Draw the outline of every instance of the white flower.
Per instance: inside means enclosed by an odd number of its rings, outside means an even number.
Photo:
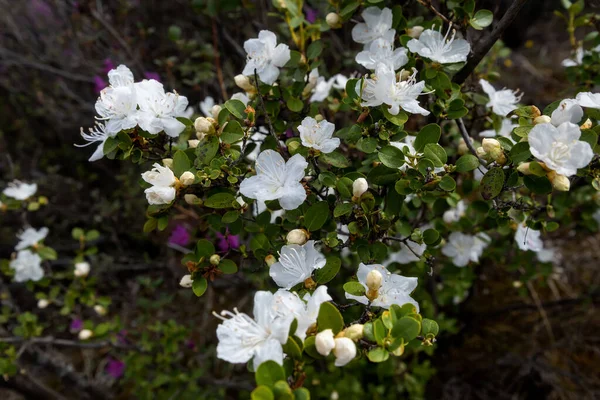
[[[131,85],[134,81],[134,77],[132,72],[127,66],[123,65],[119,65],[116,69],[113,69],[108,72],[108,77],[110,86],[115,87],[126,87]]]
[[[545,163],[547,167],[562,175],[569,176],[575,175],[578,169],[587,166],[592,159],[594,154],[590,145],[586,142],[580,141],[581,132],[578,126],[570,122],[566,122],[557,127],[550,124],[540,124],[533,127],[528,136],[528,140],[530,145],[530,150],[533,156]]]
[[[394,253],[392,253],[386,261],[387,264],[394,262],[402,264],[407,264],[419,261],[421,257],[425,251],[427,247],[426,243],[419,244],[409,240],[404,243],[400,243],[400,250]]]
[[[246,94],[247,93],[239,92],[234,94],[231,97],[232,100],[238,100],[242,102],[245,106],[247,106],[250,99],[249,98]]]
[[[168,204],[174,200],[176,196],[176,190],[173,186],[177,183],[177,179],[171,169],[164,167],[157,163],[154,163],[152,171],[147,171],[142,174],[142,178],[153,186],[145,190],[146,197],[149,204],[154,205]]]
[[[520,249],[524,251],[530,250],[536,252],[543,250],[543,242],[541,239],[541,233],[540,231],[528,228],[525,224],[519,224],[519,225],[515,233],[515,241]]]
[[[346,337],[335,338],[335,348],[332,350],[336,358],[334,365],[338,367],[344,366],[354,359],[356,355],[357,351],[354,342],[350,339]]]
[[[584,114],[583,110],[577,100],[569,99],[565,99],[560,102],[558,107],[552,112],[551,117],[551,124],[557,127],[565,122],[569,122],[574,124],[578,124],[581,120]]]
[[[280,72],[279,68],[283,67],[290,59],[290,51],[288,46],[284,44],[277,44],[277,39],[275,34],[267,30],[260,31],[257,39],[249,39],[244,44],[244,48],[247,54],[247,63],[242,73],[243,75],[254,76],[255,69],[259,77],[265,83],[271,85],[276,81],[279,76]]]
[[[442,254],[453,259],[453,264],[458,267],[465,267],[470,261],[477,262],[482,254],[485,247],[487,247],[487,242],[488,238],[486,234],[470,235],[459,232],[452,232],[448,238],[448,242],[442,249]]]
[[[391,69],[395,71],[408,63],[407,52],[405,48],[401,47],[394,50],[392,42],[382,38],[378,38],[369,45],[369,49],[358,53],[355,59],[356,62],[361,65],[370,70],[375,70],[377,65],[381,63],[386,64]]]
[[[442,64],[451,63],[465,62],[471,49],[469,43],[463,39],[455,39],[456,31],[449,28],[445,36],[433,29],[428,29],[422,32],[418,39],[412,39],[406,44],[411,52],[419,54],[421,56]],[[452,30],[452,37],[448,38]]]
[[[39,301],[38,299],[37,307],[41,309],[43,309],[47,308],[50,303],[49,302],[47,299],[40,299]]]
[[[29,198],[34,195],[37,191],[37,184],[27,184],[17,180],[15,180],[9,183],[8,182],[8,187],[4,189],[2,193],[6,196],[13,198],[17,200],[25,200]]]
[[[369,272],[376,269],[382,274],[383,278],[382,286],[378,290],[379,295],[372,303],[373,306],[380,307],[388,309],[393,303],[401,306],[407,303],[412,303],[419,311],[419,306],[417,302],[410,297],[410,293],[417,287],[418,279],[413,277],[406,277],[396,274],[391,273],[382,265],[377,264],[367,265],[360,263],[357,273],[358,281],[368,290],[366,283]],[[366,296],[357,296],[346,293],[346,298],[355,300],[363,304],[370,303]]]
[[[335,129],[335,125],[325,120],[318,122],[313,117],[305,117],[298,128],[303,146],[313,148],[324,153],[332,153],[340,144],[340,139],[332,137]]]
[[[321,304],[332,300],[331,296],[327,293],[327,286],[319,286],[312,294],[306,293],[302,300],[294,291],[293,293],[286,290],[280,289],[275,293],[274,302],[278,312],[282,313],[282,316],[291,315],[297,320],[297,330],[293,333],[304,342],[306,336],[306,332],[310,327],[316,323]]]
[[[185,171],[180,177],[179,179],[182,185],[187,186],[189,186],[193,184],[195,180],[195,176],[192,172],[188,171]]]
[[[44,276],[44,272],[41,266],[42,259],[39,255],[34,253],[29,250],[22,250],[17,253],[17,257],[8,264],[15,272],[14,278],[15,282],[38,281]]]
[[[306,198],[306,193],[304,188],[300,182],[304,177],[304,172],[308,164],[303,156],[299,154],[294,155],[286,162],[280,154],[273,150],[265,150],[258,155],[255,167],[257,175],[245,179],[240,186],[240,193],[246,197],[263,201],[279,199],[279,203],[284,210],[293,210],[300,206]]]
[[[576,99],[579,105],[583,107],[593,108],[600,109],[600,93],[583,92],[577,94]]]
[[[367,45],[380,38],[385,38],[392,42],[395,35],[395,31],[392,27],[393,19],[392,11],[388,8],[381,9],[373,6],[365,9],[361,14],[365,22],[356,24],[352,30],[352,39],[356,42]]]
[[[96,112],[100,115],[100,119],[106,120],[106,130],[108,134],[113,136],[125,129],[131,129],[137,125],[137,98],[133,75],[129,69],[123,64],[108,72],[110,86],[102,90],[98,99],[95,105]]]
[[[420,106],[417,97],[422,94],[425,85],[425,81],[417,82],[416,79],[417,71],[413,68],[413,73],[407,80],[397,82],[396,73],[384,64],[379,64],[376,68],[375,77],[372,79],[365,79],[361,96],[363,100],[361,106],[374,107],[383,104],[390,106],[389,112],[393,115],[397,115],[401,109],[410,113],[415,114],[429,115],[429,112]],[[360,92],[360,82],[357,82],[357,92]]]
[[[89,339],[93,336],[93,332],[90,330],[88,329],[84,329],[79,332],[78,337],[81,340],[85,340]]]
[[[333,88],[340,90],[344,90],[349,79],[349,78],[345,76],[342,74],[337,74],[332,77],[333,81]]]
[[[317,333],[315,337],[315,346],[318,353],[324,356],[328,356],[335,347],[335,343],[333,331],[331,329],[327,329]]]
[[[445,223],[450,224],[454,222],[458,222],[466,213],[466,203],[461,199],[456,205],[456,206],[444,212],[443,219]]]
[[[485,93],[489,96],[490,100],[486,105],[486,107],[491,108],[494,113],[504,117],[517,108],[517,103],[521,100],[522,94],[517,96],[517,92],[507,89],[496,91],[492,85],[484,79],[480,79],[480,83]]]
[[[160,82],[151,79],[135,83],[135,89],[137,93],[137,99],[139,106],[138,119],[138,123],[141,128],[152,134],[157,134],[163,130],[169,137],[178,137],[181,132],[185,129],[185,125],[176,119],[177,116],[183,115],[188,105],[188,101],[186,97],[171,93],[165,93],[164,87]]]
[[[100,316],[104,316],[107,314],[107,310],[104,306],[100,305],[95,305],[93,308],[97,315],[98,314]]]
[[[188,288],[192,287],[193,283],[193,281],[190,274],[185,274],[181,279],[179,283],[180,286],[184,288]]]
[[[590,50],[584,50],[581,46],[576,50],[574,59],[566,59],[562,61],[562,67],[570,67],[582,65],[584,56],[589,55],[595,52],[600,52],[600,45]]]
[[[283,352],[282,345],[287,343],[290,325],[293,319],[293,315],[283,316],[273,307],[273,294],[265,291],[257,291],[254,298],[254,319],[243,313],[238,312],[234,307],[234,313],[227,311],[221,313],[223,322],[217,327],[217,337],[219,341],[217,348],[217,358],[233,363],[245,363],[252,358],[255,371],[261,363],[270,359],[281,365],[283,364]]]
[[[284,245],[279,254],[279,261],[270,267],[269,274],[278,286],[284,288],[289,289],[297,284],[302,282],[311,277],[313,270],[322,268],[326,263],[325,257],[314,247],[315,241],[311,240],[302,245]]]
[[[544,248],[536,252],[536,257],[539,261],[544,263],[555,262],[560,258],[560,254],[559,253],[558,255],[556,250],[551,248],[549,249]]]
[[[319,77],[315,86],[312,91],[312,95],[309,99],[309,102],[320,102],[325,100],[328,96],[335,82],[335,78],[331,78],[327,80],[323,77]]]
[[[118,131],[111,134],[107,131],[105,125],[102,123],[96,122],[94,127],[89,129],[89,133],[84,132],[83,128],[80,128],[80,133],[83,139],[89,143],[81,145],[74,144],[77,147],[86,147],[97,142],[98,146],[94,152],[88,160],[90,162],[96,161],[103,158],[104,154],[103,150],[106,140],[110,137],[115,137]]]
[[[169,204],[175,199],[176,195],[176,190],[172,187],[166,187],[152,186],[154,187],[148,188],[144,191],[146,195],[147,200],[150,205],[158,205]]]
[[[45,239],[49,232],[48,227],[44,227],[38,230],[32,228],[28,228],[24,230],[24,231],[17,235],[17,238],[21,240],[19,242],[15,247],[16,251],[23,250],[29,247],[34,246]]]
[[[204,114],[205,117],[212,117],[212,109],[215,104],[213,97],[209,96],[207,96],[199,104],[200,111]]]
[[[89,274],[91,267],[90,269],[90,264],[87,262],[79,262],[75,264],[74,276],[79,277],[85,277]]]
[[[480,132],[479,136],[486,138],[498,136],[502,137],[511,138],[511,134],[514,129],[520,125],[513,123],[511,119],[507,118],[503,118],[502,122],[498,132],[493,129]]]

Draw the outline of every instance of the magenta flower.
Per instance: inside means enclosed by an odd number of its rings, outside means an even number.
[[[185,246],[189,243],[191,238],[190,234],[187,229],[183,225],[179,224],[173,230],[169,239],[169,243],[181,246]]]
[[[116,68],[114,64],[110,58],[106,58],[103,62],[104,66],[103,72],[107,75],[109,71],[112,70]]]
[[[100,93],[103,89],[107,87],[107,82],[101,77],[97,75],[93,77],[94,85],[94,89],[96,93]]]
[[[240,240],[238,235],[230,235],[228,229],[224,235],[219,232],[216,232],[216,236],[218,240],[217,247],[221,252],[226,252],[231,249],[237,249],[240,245]]]
[[[147,71],[143,73],[146,79],[153,79],[159,82],[160,82],[160,77],[158,73],[154,72],[151,72]]]
[[[119,379],[123,374],[125,369],[125,363],[119,360],[112,358],[110,358],[106,366],[105,370],[108,375],[115,379]]]
[[[311,24],[315,22],[318,15],[318,11],[317,10],[306,6],[305,9],[305,19]]]
[[[73,319],[71,323],[69,328],[71,332],[77,333],[78,332],[83,328],[83,320],[79,319]]]

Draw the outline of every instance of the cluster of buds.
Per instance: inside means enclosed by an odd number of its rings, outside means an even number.
[[[315,346],[318,353],[324,356],[328,356],[333,351],[335,358],[335,366],[341,367],[347,364],[354,359],[357,353],[357,350],[353,340],[350,336],[358,337],[358,334],[351,334],[349,335],[345,332],[352,328],[352,332],[362,330],[362,325],[352,325],[352,326],[334,336],[332,329],[327,329],[318,333],[315,338]]]
[[[196,136],[198,140],[202,140],[206,134],[207,135],[214,134],[216,131],[217,122],[215,118],[209,117],[198,117],[194,123],[194,127],[196,131]]]
[[[564,175],[559,174],[555,171],[548,168],[545,163],[541,162],[529,162],[520,164],[517,168],[518,171],[525,175],[546,176],[549,180],[555,190],[562,191],[570,191],[570,181],[568,177]]]
[[[498,140],[490,138],[485,138],[482,142],[482,146],[477,148],[477,152],[478,156],[488,161],[494,161],[501,165],[505,164],[507,160],[506,156],[500,142]]]

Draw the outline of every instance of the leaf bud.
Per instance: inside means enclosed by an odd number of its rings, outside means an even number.
[[[248,92],[252,93],[256,91],[255,87],[247,76],[240,74],[239,74],[234,77],[235,82],[238,87],[246,92]]]
[[[555,189],[559,191],[569,191],[570,187],[570,182],[569,178],[564,175],[559,174],[554,171],[550,171],[547,175],[547,176],[551,183],[554,189]]]

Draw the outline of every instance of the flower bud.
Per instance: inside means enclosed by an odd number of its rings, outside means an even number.
[[[469,151],[469,149],[464,139],[461,138],[459,141],[457,152],[459,155],[463,155],[468,153]],[[470,140],[471,141],[472,141],[471,137]]]
[[[424,27],[418,25],[411,28],[407,28],[406,33],[409,36],[415,39],[418,39],[423,31],[424,31]]]
[[[588,118],[580,127],[581,131],[582,130],[590,129],[592,126],[592,121]]]
[[[190,274],[187,274],[182,277],[179,283],[180,286],[184,288],[188,288],[192,287],[193,281]]]
[[[364,178],[357,178],[353,183],[352,187],[353,191],[353,196],[357,198],[358,198],[368,190],[368,183],[366,179]]]
[[[238,196],[236,199],[236,200],[240,206],[241,207],[243,207],[247,205],[243,199],[242,196]]]
[[[39,301],[38,299],[37,307],[41,309],[43,309],[47,308],[50,303],[49,302],[47,299],[40,299]]]
[[[330,328],[325,330],[320,332],[316,334],[315,341],[315,346],[318,353],[324,356],[328,356],[335,347],[336,343],[333,332]]]
[[[276,263],[277,262],[276,258],[272,255],[267,255],[265,258],[265,262],[269,267]]]
[[[382,275],[378,270],[374,269],[367,274],[366,280],[366,284],[369,289],[374,290],[379,290],[381,286],[383,281],[383,277]]]
[[[506,162],[506,158],[500,142],[498,140],[489,138],[485,138],[482,142],[483,149],[487,154],[489,158],[495,161],[500,164],[504,164]]]
[[[551,117],[545,115],[541,115],[534,119],[534,121],[533,121],[535,125],[540,124],[551,123]]]
[[[89,274],[90,270],[90,264],[86,262],[80,262],[75,264],[75,268],[74,275],[77,277],[85,277]]]
[[[202,199],[193,194],[185,194],[184,197],[185,202],[190,205],[202,205],[203,203]]]
[[[209,263],[216,266],[219,265],[221,258],[218,254],[214,254],[212,255],[211,256],[209,260],[211,262]]]
[[[95,305],[93,308],[96,313],[100,316],[103,316],[107,314],[107,310],[104,306],[100,305]]]
[[[363,337],[364,325],[360,324],[354,324],[344,330],[344,337],[346,337],[354,341],[357,341]]]
[[[569,178],[563,175],[559,174],[558,174],[554,171],[552,171],[547,174],[548,179],[550,180],[553,187],[555,189],[559,191],[569,191],[570,187],[570,182]]]
[[[305,229],[294,229],[288,233],[286,237],[287,242],[288,246],[289,244],[293,244],[302,245],[306,243],[308,239],[309,238],[308,233]]]
[[[222,109],[222,106],[218,105],[214,105],[211,109],[211,113],[214,120],[218,120],[218,116]]]
[[[200,140],[194,139],[190,139],[192,140],[188,140],[188,147],[191,148],[197,148],[198,144],[199,144]]]
[[[166,158],[162,160],[163,165],[168,168],[171,169],[173,169],[173,159],[169,158]]]
[[[332,29],[336,29],[341,28],[342,24],[341,23],[341,19],[339,15],[336,13],[332,12],[326,15],[326,22],[328,26]]]
[[[209,117],[210,118],[202,117],[198,117],[195,121],[194,123],[194,127],[197,132],[207,134],[211,134],[215,132],[215,128],[213,123],[214,119]]]
[[[185,171],[180,177],[179,180],[181,184],[185,186],[189,186],[193,184],[195,180],[195,177],[193,173],[189,171]]]
[[[483,148],[484,147],[478,147],[476,150],[477,155],[481,158],[486,158],[487,156],[487,154]]]
[[[335,346],[333,352],[336,358],[335,362],[335,366],[341,367],[347,364],[355,358],[357,351],[354,342],[350,339],[345,337],[335,338]]]
[[[522,163],[517,167],[517,171],[520,172],[525,175],[530,175],[532,174],[530,170],[530,163],[528,162],[524,163]]]
[[[93,336],[93,332],[91,330],[87,329],[84,329],[79,332],[78,337],[81,340],[86,340],[92,337]]]
[[[247,92],[254,92],[255,88],[248,77],[244,75],[240,74],[234,77],[234,80],[237,86],[243,90]]]

